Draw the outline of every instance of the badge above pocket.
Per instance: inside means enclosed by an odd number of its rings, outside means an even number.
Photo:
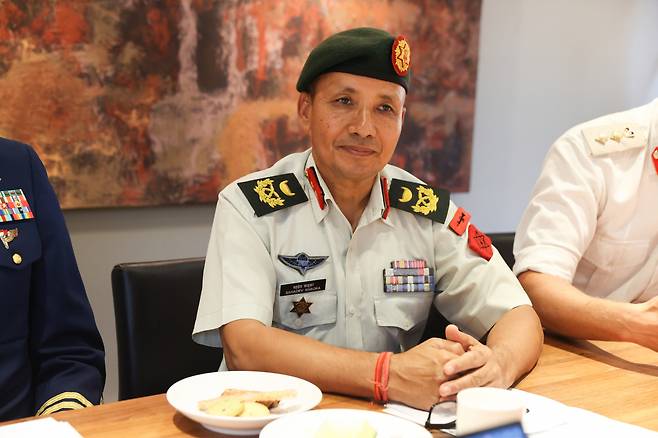
[[[36,222],[32,221],[22,221],[9,224],[5,223],[0,224],[0,268],[22,269],[30,265],[41,257],[41,243]]]

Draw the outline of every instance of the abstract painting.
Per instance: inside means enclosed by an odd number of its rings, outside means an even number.
[[[469,186],[481,1],[463,0],[152,0],[0,0],[0,135],[32,144],[44,162],[63,208],[166,205],[215,202],[219,190],[243,174],[267,167],[288,153],[309,148],[309,142],[297,120],[295,83],[307,55],[314,46],[334,32],[361,26],[378,27],[406,37],[412,49],[412,77],[405,124],[393,162],[429,183],[453,191],[467,191]]]

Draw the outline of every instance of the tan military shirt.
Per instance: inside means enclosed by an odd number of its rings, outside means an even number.
[[[445,225],[399,209],[391,209],[384,219],[385,197],[379,177],[373,186],[370,199],[354,232],[334,201],[321,176],[317,174],[326,205],[323,210],[304,170],[315,165],[312,154],[308,151],[287,156],[268,169],[246,176],[237,182],[261,179],[287,173],[295,174],[309,201],[257,217],[247,198],[234,182],[220,193],[210,239],[204,272],[203,287],[193,337],[198,343],[220,347],[218,327],[238,319],[252,319],[337,346],[368,351],[400,351],[414,347],[422,335],[430,307],[434,303],[445,317],[476,337],[481,338],[505,312],[517,306],[530,304],[528,297],[496,250],[488,262],[469,248],[467,232],[460,236],[447,227],[457,208],[450,202]],[[434,270],[436,292],[384,292],[384,270],[398,260],[421,260]],[[387,165],[380,174],[389,182],[394,178],[414,182],[420,181],[400,168]],[[289,186],[281,187],[274,189],[292,192]]]

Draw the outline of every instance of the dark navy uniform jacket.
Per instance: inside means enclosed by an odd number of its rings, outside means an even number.
[[[105,379],[104,349],[77,266],[67,229],[55,194],[48,180],[45,168],[32,148],[26,145],[0,138],[0,191],[21,189],[35,218],[0,222],[0,231],[18,232],[6,250],[4,242],[0,243],[0,421],[37,414],[44,415],[60,410],[73,409],[99,403]]]

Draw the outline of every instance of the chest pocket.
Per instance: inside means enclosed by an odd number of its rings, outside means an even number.
[[[375,298],[375,313],[377,324],[383,327],[395,327],[405,331],[409,331],[423,324],[427,319],[434,297],[434,293],[418,292],[408,292],[404,293],[390,293]]]
[[[9,249],[5,248],[4,244],[0,243],[0,270],[8,270],[4,272],[10,272],[23,270],[30,266],[41,257],[41,244],[36,221],[32,219],[23,221],[11,222],[4,222],[0,223],[0,229],[11,230],[16,229],[18,233],[14,239],[8,243]]]
[[[337,312],[337,297],[335,292],[325,291],[307,293],[284,296],[278,296],[275,304],[274,315],[274,322],[279,324],[285,328],[291,330],[302,330],[326,324],[335,324]],[[308,313],[301,313],[306,305],[308,308]],[[303,299],[305,303],[298,303]]]
[[[621,241],[595,237],[584,255],[574,279],[574,285],[581,288],[587,293],[594,296],[607,297],[614,293],[619,295],[619,299],[627,300],[637,295],[639,286],[632,281],[644,267],[649,253],[650,246],[648,240],[638,241]]]

